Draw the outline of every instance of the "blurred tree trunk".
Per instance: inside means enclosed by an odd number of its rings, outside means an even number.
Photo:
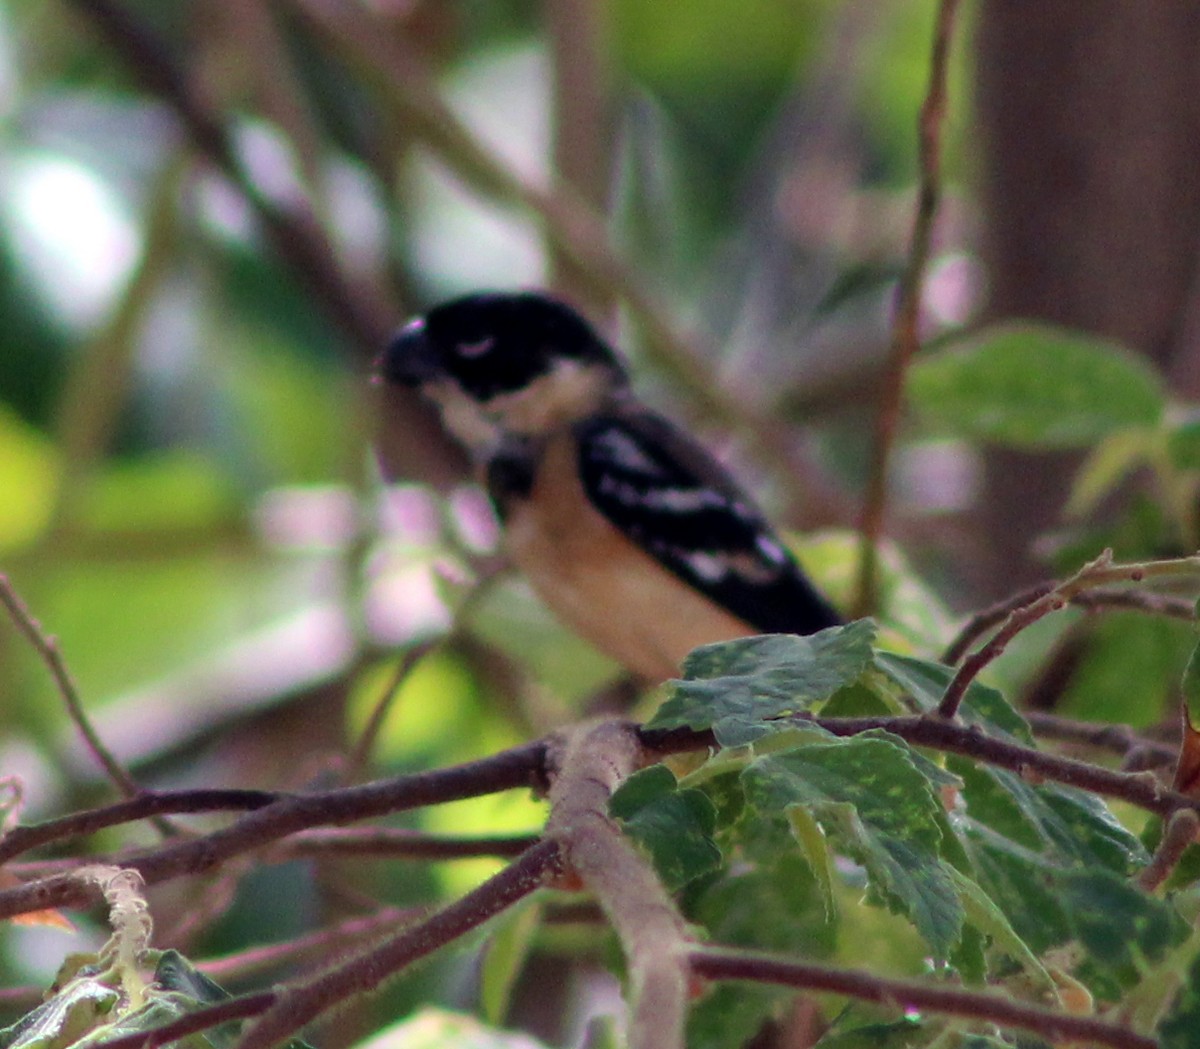
[[[990,317],[1035,318],[1111,337],[1153,358],[1182,395],[1200,394],[1200,300],[1196,250],[1200,247],[1200,5],[1191,0],[985,0],[978,29],[978,110],[984,151],[982,197],[986,219],[984,251],[991,282]],[[1030,542],[1057,522],[1077,459],[994,451],[987,457],[984,517],[994,559],[986,572],[987,585],[1002,593],[1047,573],[1030,553]]]

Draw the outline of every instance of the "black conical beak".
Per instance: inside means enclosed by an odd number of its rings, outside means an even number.
[[[376,362],[376,374],[387,382],[413,387],[418,387],[441,376],[442,371],[437,352],[427,335],[424,320],[419,318],[410,322],[398,331]]]

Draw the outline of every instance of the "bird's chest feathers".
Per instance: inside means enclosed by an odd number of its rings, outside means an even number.
[[[654,682],[675,675],[681,658],[696,645],[752,633],[746,625],[698,595],[627,538],[592,505],[578,479],[576,442],[568,432],[550,439],[533,465],[528,494],[515,495],[504,504],[506,543],[509,554],[541,597],[565,622],[631,670]]]

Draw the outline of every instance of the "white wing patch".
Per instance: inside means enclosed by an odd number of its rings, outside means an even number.
[[[778,566],[782,565],[788,561],[788,555],[781,545],[768,535],[760,533],[756,539],[756,546],[758,550],[768,561]]]
[[[729,564],[718,555],[702,551],[684,552],[676,549],[675,554],[682,560],[697,577],[708,582],[716,582],[722,579],[729,571]]]
[[[603,494],[613,497],[626,506],[641,506],[653,511],[663,511],[676,514],[684,514],[716,509],[727,510],[740,516],[745,516],[745,508],[737,503],[731,503],[723,493],[708,488],[643,486],[616,478],[609,473],[599,479],[599,489]]]
[[[664,473],[660,465],[643,451],[636,440],[618,429],[609,428],[597,436],[592,445],[615,465],[631,472],[651,477],[661,477]]]

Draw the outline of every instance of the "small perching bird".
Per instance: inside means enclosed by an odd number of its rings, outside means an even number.
[[[504,529],[507,552],[549,607],[571,628],[634,673],[652,683],[676,676],[683,657],[698,645],[761,633],[812,633],[842,621],[812,585],[754,503],[699,443],[636,399],[621,359],[572,308],[542,293],[477,293],[442,304],[400,329],[380,360],[384,379],[418,389],[439,407],[447,429],[466,446],[479,465]]]

